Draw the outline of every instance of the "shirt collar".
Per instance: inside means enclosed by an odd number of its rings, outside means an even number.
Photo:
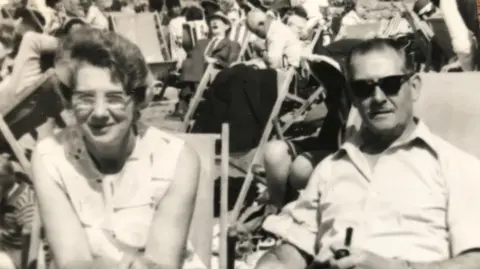
[[[78,126],[70,126],[66,131],[66,145],[65,150],[66,156],[70,163],[82,174],[87,178],[94,180],[95,179],[102,178],[103,176],[98,170],[86,149],[85,143],[79,130],[78,131]],[[135,146],[132,152],[126,161],[125,166],[127,162],[138,160],[149,154],[149,146],[143,139],[147,132],[148,128],[145,124],[138,122],[135,127],[137,133]]]
[[[398,140],[391,144],[389,149],[395,148],[399,148],[404,147],[411,144],[416,141],[420,141],[424,143],[424,145],[428,146],[430,150],[438,156],[438,153],[435,141],[435,136],[426,125],[424,122],[418,119],[415,119],[416,123],[415,129],[410,136],[404,139]],[[361,137],[361,131],[359,131],[344,143],[340,147],[338,152],[334,155],[347,153],[353,149],[357,149],[363,145],[364,143]]]

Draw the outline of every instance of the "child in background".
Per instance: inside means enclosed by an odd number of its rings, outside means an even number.
[[[17,178],[12,164],[7,154],[0,155],[0,268],[5,269],[10,269],[21,268],[21,256],[23,240],[23,236],[30,233],[31,227],[33,220],[35,209],[35,202],[33,189],[26,182],[22,182]]]

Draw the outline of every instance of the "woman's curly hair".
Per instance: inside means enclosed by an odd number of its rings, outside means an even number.
[[[145,98],[145,91],[149,85],[147,85],[148,67],[144,58],[139,48],[134,44],[125,38],[113,32],[87,27],[82,27],[65,36],[57,52],[56,64],[62,68],[67,68],[68,77],[63,81],[70,90],[70,94],[66,94],[67,99],[71,97],[71,91],[75,89],[76,79],[77,72],[82,63],[88,63],[95,66],[109,69],[112,77],[112,81],[121,83],[126,93],[135,97],[137,102],[143,102]]]

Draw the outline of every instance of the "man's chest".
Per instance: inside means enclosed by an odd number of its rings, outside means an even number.
[[[349,225],[363,227],[370,230],[404,229],[408,226],[425,225],[433,224],[444,227],[445,223],[447,200],[446,190],[443,181],[441,171],[437,162],[425,155],[401,154],[391,158],[376,158],[374,169],[369,169],[369,159],[355,160],[356,165],[346,161],[336,169],[332,179],[322,189],[320,203],[322,222],[332,221]]]

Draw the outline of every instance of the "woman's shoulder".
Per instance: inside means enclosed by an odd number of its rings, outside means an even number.
[[[184,140],[172,132],[167,131],[151,126],[143,125],[138,126],[141,141],[146,145],[151,145],[162,146],[158,144],[169,145],[176,145],[183,146]]]
[[[74,134],[72,128],[66,128],[57,132],[50,136],[44,138],[37,142],[36,146],[36,150],[37,154],[44,155],[54,155],[63,154],[63,153],[68,141],[72,141]]]

